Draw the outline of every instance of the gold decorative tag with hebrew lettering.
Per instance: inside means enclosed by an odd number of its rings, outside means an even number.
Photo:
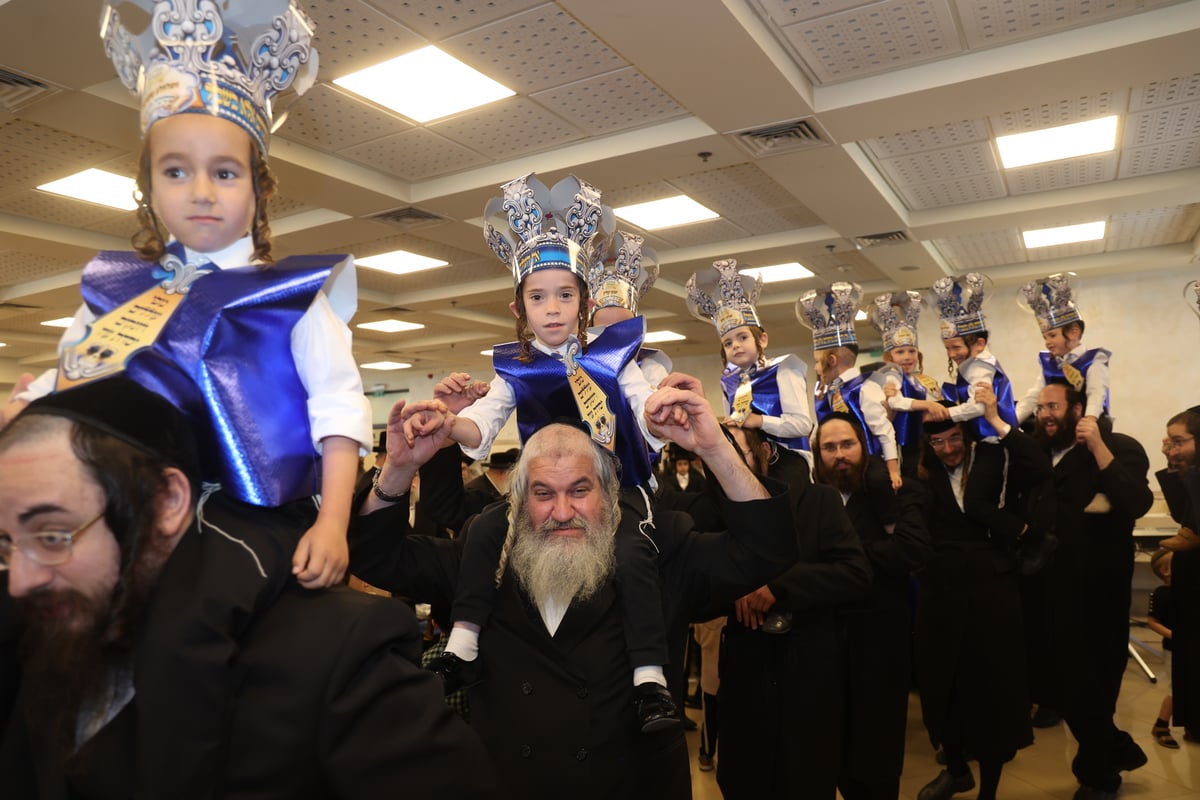
[[[743,372],[733,399],[730,416],[733,421],[740,425],[745,421],[751,411],[752,395],[751,377],[748,372]]]
[[[923,373],[919,373],[914,377],[926,391],[927,399],[937,401],[942,400],[942,393],[939,385],[933,378]]]
[[[574,396],[581,418],[590,428],[592,439],[611,451],[615,449],[615,421],[605,392],[600,388],[576,359],[581,348],[577,339],[572,338],[564,355],[564,362],[567,372],[568,381]]]
[[[1085,381],[1082,372],[1072,365],[1064,362],[1061,366],[1065,378],[1076,391],[1083,391]]]
[[[831,406],[835,412],[849,413],[850,409],[844,400],[839,388],[832,393]]]
[[[185,294],[170,292],[160,284],[130,300],[94,321],[85,337],[79,342],[63,349],[60,355],[56,391],[60,391],[123,372],[129,360],[137,352],[153,344],[184,298]]]

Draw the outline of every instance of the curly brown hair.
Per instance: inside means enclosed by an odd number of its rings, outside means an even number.
[[[136,183],[135,199],[137,203],[136,217],[139,227],[131,238],[132,247],[145,261],[159,261],[165,252],[167,232],[152,208],[152,178],[149,139],[143,141]],[[274,262],[271,253],[271,234],[268,217],[268,206],[277,189],[277,182],[265,158],[256,146],[251,143],[251,172],[255,197],[255,211],[250,233],[254,246],[253,258],[265,268]]]
[[[517,288],[515,294],[515,305],[517,312],[517,319],[515,325],[516,334],[519,345],[519,353],[517,360],[525,364],[531,363],[534,359],[532,344],[534,335],[528,323],[523,295],[521,290],[523,282]],[[579,292],[579,304],[578,321],[576,334],[580,342],[581,352],[586,352],[587,348],[586,336],[579,333],[586,331],[589,314],[589,301],[590,297],[588,283],[580,275],[574,274]]]

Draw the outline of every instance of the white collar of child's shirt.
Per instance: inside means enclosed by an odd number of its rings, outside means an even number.
[[[248,235],[236,241],[224,249],[211,253],[200,253],[184,246],[188,263],[197,263],[210,262],[223,269],[246,266],[254,263],[254,245],[252,237]]]
[[[1081,357],[1087,352],[1087,348],[1081,343],[1067,353],[1063,356],[1057,359],[1061,363],[1068,360],[1073,361]]]
[[[533,346],[544,354],[552,356],[564,356],[570,343],[570,338],[560,346],[556,347],[550,347],[535,337],[532,342]],[[588,341],[589,343],[595,338],[589,329]]]

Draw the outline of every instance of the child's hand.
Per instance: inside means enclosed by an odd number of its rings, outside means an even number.
[[[914,401],[914,408],[918,407],[918,402],[921,404],[919,408],[923,410],[924,414],[923,421],[944,421],[950,419],[950,413],[948,408],[938,403],[930,401]]]
[[[890,460],[886,462],[890,480],[893,491],[898,492],[902,485],[903,481],[899,467],[898,460]]]
[[[418,436],[428,436],[438,431],[445,425],[452,425],[455,418],[444,403],[439,400],[417,402],[407,407],[402,410],[401,418],[403,422],[404,439],[410,448],[414,446]]]
[[[895,397],[900,394],[898,388],[890,382],[884,384],[883,391],[884,389],[885,398],[889,399]]]
[[[456,414],[487,394],[490,388],[489,384],[481,381],[472,381],[469,374],[460,372],[451,374],[435,385],[434,390],[434,398],[443,403],[449,411]]]
[[[319,519],[305,534],[298,545],[293,557],[293,572],[301,586],[307,589],[327,588],[341,582],[348,566],[349,555],[345,526]]]

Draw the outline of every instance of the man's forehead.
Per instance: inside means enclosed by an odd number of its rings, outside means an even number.
[[[0,502],[9,510],[16,511],[52,500],[77,500],[96,483],[86,472],[72,449],[68,428],[57,430],[41,432],[37,435],[7,444],[0,453]]]
[[[1043,401],[1061,401],[1066,399],[1066,391],[1065,387],[1059,384],[1048,384],[1042,390],[1040,397]]]

